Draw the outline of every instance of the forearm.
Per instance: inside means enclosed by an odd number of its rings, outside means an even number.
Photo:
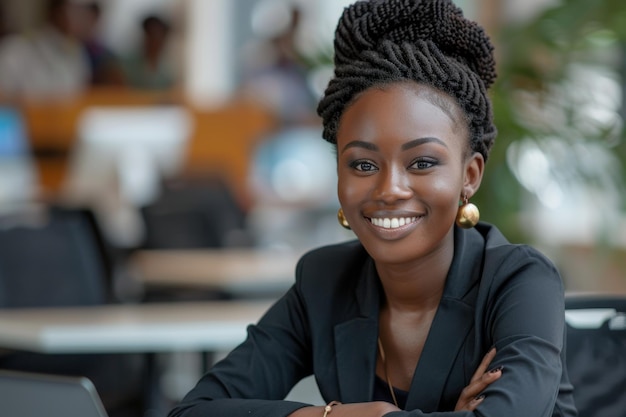
[[[272,417],[285,417],[289,416],[296,410],[305,407],[309,408],[308,404],[290,401],[272,400],[240,399],[227,399],[205,400],[199,399],[192,401],[187,401],[180,404],[171,411],[168,417]],[[324,414],[321,412],[320,417]]]
[[[373,402],[348,404],[340,404],[332,406],[331,410],[327,413],[327,417],[382,417],[386,414],[395,411],[399,411],[399,409],[393,405],[386,402],[377,401]],[[325,412],[325,406],[312,406],[299,409],[289,415],[288,417],[323,417]]]

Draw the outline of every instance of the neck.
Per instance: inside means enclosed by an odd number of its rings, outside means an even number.
[[[448,242],[426,256],[410,263],[392,265],[376,263],[376,267],[385,293],[386,304],[388,308],[401,311],[412,311],[436,309],[443,293],[447,276],[454,254],[453,237],[451,233]]]

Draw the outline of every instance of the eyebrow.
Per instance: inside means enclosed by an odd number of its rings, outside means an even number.
[[[354,148],[362,148],[373,151],[377,151],[379,150],[378,146],[372,143],[359,140],[356,140],[349,143],[342,149],[341,153],[345,152],[347,149]]]
[[[401,146],[401,150],[405,151],[424,144],[429,143],[437,143],[447,148],[447,145],[441,140],[435,137],[424,137],[422,138],[417,138],[405,143]],[[348,149],[353,147],[362,148],[373,151],[377,151],[379,150],[378,146],[372,143],[359,140],[356,140],[349,143],[342,149],[342,153]]]
[[[401,148],[403,151],[428,143],[436,143],[441,145],[447,148],[447,145],[441,140],[435,137],[424,137],[422,138],[418,138],[410,141],[402,145]]]

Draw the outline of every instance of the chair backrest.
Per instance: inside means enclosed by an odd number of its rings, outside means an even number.
[[[578,294],[567,294],[566,299],[567,345],[567,369],[574,388],[574,399],[579,412],[579,417],[626,417],[626,295]]]
[[[0,307],[4,308],[96,305],[106,302],[108,293],[106,263],[91,221],[87,212],[82,210],[66,210],[53,208],[46,211],[44,216],[30,224],[0,224]]]
[[[198,179],[179,179],[165,182],[159,199],[148,205],[141,208],[141,212],[145,225],[145,233],[144,248],[151,249],[183,249],[212,248],[237,245],[239,243],[231,237],[237,233],[243,234],[245,227],[245,214],[225,183],[216,178],[207,177]]]

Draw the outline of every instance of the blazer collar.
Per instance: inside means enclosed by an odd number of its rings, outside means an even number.
[[[438,410],[445,385],[459,351],[474,325],[474,312],[485,244],[483,237],[475,229],[465,230],[455,228],[455,254],[447,277],[443,295],[434,319],[414,375],[406,406],[407,409],[419,409],[425,412],[433,412]]]
[[[335,328],[337,370],[342,401],[347,403],[354,402],[364,402],[372,400],[377,353],[378,321],[381,291],[379,279],[372,259],[368,256],[364,263],[356,290],[356,296],[359,309],[359,316],[339,324]]]
[[[485,243],[483,236],[475,230],[463,230],[456,228],[455,233],[455,254],[447,278],[443,296],[435,316],[414,376],[406,405],[408,409],[419,409],[425,412],[437,410],[448,375],[466,336],[473,326],[474,313],[477,285],[480,276]],[[367,257],[362,269],[356,292],[360,315],[335,326],[335,332],[337,369],[342,401],[347,402],[362,402],[372,400],[377,354],[378,320],[382,291],[379,279],[372,259]]]

